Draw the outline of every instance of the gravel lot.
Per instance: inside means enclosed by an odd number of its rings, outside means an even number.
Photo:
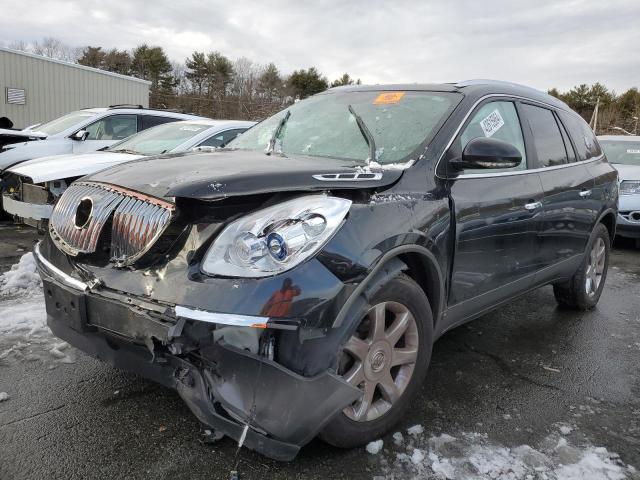
[[[618,243],[612,257],[609,279],[597,310],[579,313],[557,309],[549,286],[445,335],[436,345],[429,374],[419,397],[397,430],[403,435],[384,436],[381,450],[375,455],[362,448],[344,452],[314,440],[293,463],[278,463],[243,449],[237,454],[234,443],[227,439],[214,444],[207,443],[204,431],[175,393],[130,374],[112,369],[57,341],[44,329],[0,333],[0,392],[6,392],[9,398],[0,402],[0,479],[87,478],[225,479],[235,467],[243,478],[442,478],[453,473],[470,478],[564,478],[640,478],[633,466],[640,467],[640,253],[627,243]],[[31,247],[37,236],[33,231],[0,224],[0,272],[9,268]],[[0,297],[0,318],[12,315],[20,308],[40,315],[39,296],[16,293]]]

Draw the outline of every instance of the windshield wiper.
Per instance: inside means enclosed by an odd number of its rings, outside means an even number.
[[[290,110],[288,110],[284,117],[280,121],[273,134],[269,142],[269,144],[265,153],[267,155],[271,155],[275,151],[275,147],[276,141],[290,116]]]
[[[348,105],[348,110],[354,117],[359,128],[369,147],[370,152],[369,155],[369,162],[376,161],[376,150],[375,141],[373,136],[363,120],[355,111],[351,105]]]

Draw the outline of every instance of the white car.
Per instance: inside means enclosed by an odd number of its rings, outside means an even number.
[[[618,170],[620,183],[617,227],[616,232],[618,236],[631,238],[635,239],[636,246],[640,249],[640,136],[599,136],[598,139],[609,162]]]
[[[3,197],[3,209],[16,220],[41,228],[49,218],[56,200],[73,181],[83,176],[126,162],[153,155],[181,153],[194,149],[208,149],[221,147],[255,124],[256,122],[200,119],[202,120],[183,121],[164,124],[134,135],[104,150],[82,155],[61,155],[39,158],[24,162],[7,170],[2,177],[5,187]]]
[[[46,123],[19,131],[2,129],[0,133],[0,145],[3,139],[14,142],[22,136],[23,141],[2,145],[0,149],[0,172],[23,161],[50,155],[56,155],[72,153],[76,154],[92,152],[111,145],[142,130],[168,122],[199,119],[203,117],[167,111],[145,109],[140,106],[113,106],[106,108],[91,108],[75,111]]]

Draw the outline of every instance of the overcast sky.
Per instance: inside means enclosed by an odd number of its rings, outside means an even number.
[[[488,1],[471,0],[365,1],[361,0],[273,1],[153,0],[101,1],[93,0],[21,0],[11,3],[11,14],[0,15],[0,44],[7,45],[16,40],[33,41],[49,35],[71,45],[131,48],[142,43],[163,46],[172,60],[182,61],[195,50],[204,51],[217,50],[233,59],[244,56],[258,63],[274,62],[284,73],[314,65],[332,80],[346,72],[369,83],[453,81],[472,78],[490,78],[520,82],[543,90],[555,86],[564,91],[579,83],[601,82],[619,92],[640,83],[640,0],[553,1],[537,0]]]

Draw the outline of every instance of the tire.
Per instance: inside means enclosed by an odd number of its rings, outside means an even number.
[[[568,282],[553,285],[556,300],[560,306],[583,311],[593,309],[597,304],[602,292],[606,279],[609,261],[610,247],[610,238],[607,228],[600,222],[594,229],[588,242],[584,258],[579,268],[572,278]],[[603,258],[597,258],[601,247],[604,247]],[[590,273],[597,267],[595,276]],[[595,283],[596,289],[592,288]]]
[[[358,370],[357,364],[362,365],[364,379],[359,388],[363,389],[363,397],[342,411],[327,424],[319,436],[326,442],[336,447],[351,448],[364,445],[378,438],[390,430],[399,422],[412,399],[416,396],[425,378],[430,360],[433,343],[433,317],[428,299],[418,284],[406,275],[400,275],[387,282],[370,300],[370,307],[360,313],[356,332],[346,341],[341,354],[341,364],[338,373],[354,385],[360,381],[351,373]],[[359,361],[344,350],[353,350],[352,343],[365,334],[360,329],[369,330],[363,343],[372,342],[367,346],[366,355],[359,355],[367,361]],[[365,393],[375,381],[369,381],[367,375],[373,376],[384,373],[388,368],[389,377],[384,376],[379,384],[374,385],[374,400],[369,403],[367,413],[356,419],[367,404],[363,399],[367,397]],[[384,306],[384,338],[376,343],[376,335],[371,333],[371,329]],[[400,325],[405,312],[409,312],[406,330],[394,341],[401,328],[391,328]],[[413,354],[414,347],[418,347],[414,362],[388,367],[397,361],[407,361],[411,357],[399,355]],[[390,378],[394,382],[389,390],[389,382],[381,382]],[[385,350],[389,344],[392,350]],[[380,373],[374,370],[379,367]]]

